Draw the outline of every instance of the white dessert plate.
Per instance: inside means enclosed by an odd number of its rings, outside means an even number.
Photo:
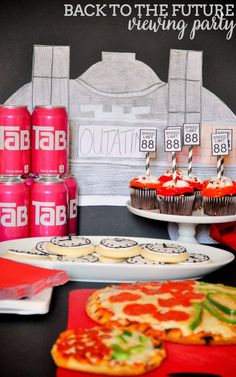
[[[209,261],[202,263],[189,264],[189,263],[157,265],[151,265],[120,263],[83,262],[59,261],[45,260],[44,256],[41,261],[37,255],[37,258],[22,255],[15,260],[38,266],[55,269],[60,269],[66,271],[72,280],[76,281],[111,282],[146,281],[173,280],[188,279],[198,279],[216,270],[233,261],[234,255],[227,251],[217,248],[203,245],[178,242],[160,239],[153,239],[147,238],[122,236],[122,238],[128,238],[136,241],[140,244],[147,243],[173,243],[184,246],[189,253],[203,254],[209,256]],[[51,238],[28,238],[1,242],[0,245],[0,256],[7,257],[6,253],[10,250],[15,250],[29,252],[34,248],[37,242],[43,241],[47,241]],[[86,236],[96,245],[104,238],[111,236]]]
[[[44,314],[48,313],[52,294],[52,288],[47,288],[31,298],[17,299],[12,299],[0,300],[0,313],[13,314],[29,315],[36,314]]]
[[[129,200],[126,204],[129,211],[135,215],[153,220],[164,221],[169,223],[168,227],[168,231],[173,229],[173,223],[177,224],[177,233],[175,238],[177,242],[198,243],[198,240],[194,237],[197,231],[196,226],[199,224],[207,224],[226,223],[236,221],[236,215],[226,216],[209,216],[204,214],[202,209],[193,212],[191,216],[174,215],[158,213],[160,212],[157,210],[143,210],[132,207]],[[214,241],[207,235],[205,244]],[[169,233],[170,237],[173,239],[171,230]]]
[[[191,216],[164,214],[161,213],[156,210],[143,210],[132,207],[129,200],[126,204],[129,211],[134,214],[139,216],[155,220],[180,223],[197,224],[206,224],[221,223],[225,223],[229,222],[236,221],[236,215],[220,216],[209,216],[204,214],[202,209],[193,212]]]

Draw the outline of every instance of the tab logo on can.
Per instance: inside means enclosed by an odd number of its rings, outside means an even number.
[[[20,127],[16,126],[1,126],[0,129],[0,150],[26,150],[30,149],[30,134],[29,130],[20,130]]]
[[[65,150],[67,146],[66,136],[66,132],[62,130],[56,130],[52,127],[46,126],[34,126],[32,127],[35,132],[35,149],[38,150]]]
[[[71,199],[69,202],[69,217],[70,219],[78,217],[77,216],[77,199]]]
[[[57,225],[62,225],[66,224],[67,216],[66,210],[66,206],[62,205],[58,205],[56,206],[55,202],[46,202],[32,201],[32,205],[35,206],[35,225],[53,226]]]
[[[24,226],[28,224],[28,220],[27,207],[25,206],[19,206],[17,207],[16,203],[0,203],[0,225],[4,226],[5,227],[17,227]]]

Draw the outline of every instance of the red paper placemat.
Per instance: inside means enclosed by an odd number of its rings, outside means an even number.
[[[25,297],[31,297],[42,291],[44,289],[66,283],[69,279],[67,273],[61,270],[55,270],[39,267],[34,266],[23,263],[10,260],[4,258],[0,258],[0,299],[19,299]]]
[[[168,355],[160,368],[145,374],[146,377],[189,377],[193,376],[198,377],[235,377],[236,357],[236,346],[196,346],[182,345],[166,342],[165,344]],[[88,317],[85,311],[85,305],[89,295],[95,290],[75,290],[70,292],[69,299],[68,329],[74,329],[78,327],[84,328],[94,326],[95,322]],[[57,373],[57,377],[108,377],[103,375],[97,375],[80,372],[74,372],[62,368],[58,368]]]

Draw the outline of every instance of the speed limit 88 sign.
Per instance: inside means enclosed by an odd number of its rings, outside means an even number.
[[[196,145],[200,145],[200,124],[198,123],[184,123],[183,127],[184,135],[184,145],[189,145],[193,146]]]
[[[228,134],[226,133],[215,133],[211,135],[211,142],[212,154],[213,156],[217,156],[228,155],[229,153]]]
[[[171,128],[171,127],[164,130],[165,142],[165,152],[176,152],[181,151],[182,147],[181,132],[181,128]]]
[[[140,129],[140,135],[139,148],[140,152],[155,152],[157,148],[157,130],[155,129]]]

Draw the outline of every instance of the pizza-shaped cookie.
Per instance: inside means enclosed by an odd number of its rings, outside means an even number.
[[[184,281],[170,282],[142,282],[109,286],[93,293],[88,300],[86,309],[89,316],[95,321],[103,325],[116,326],[125,326],[131,329],[138,329],[163,339],[181,343],[198,344],[236,344],[236,288],[228,287],[218,284],[210,284],[189,280]]]
[[[130,331],[125,329],[117,328],[113,329],[98,327],[87,329],[68,330],[62,333],[54,345],[51,351],[52,356],[57,366],[78,371],[109,375],[129,376],[142,374],[160,366],[166,354],[161,342],[145,335],[138,331]]]

